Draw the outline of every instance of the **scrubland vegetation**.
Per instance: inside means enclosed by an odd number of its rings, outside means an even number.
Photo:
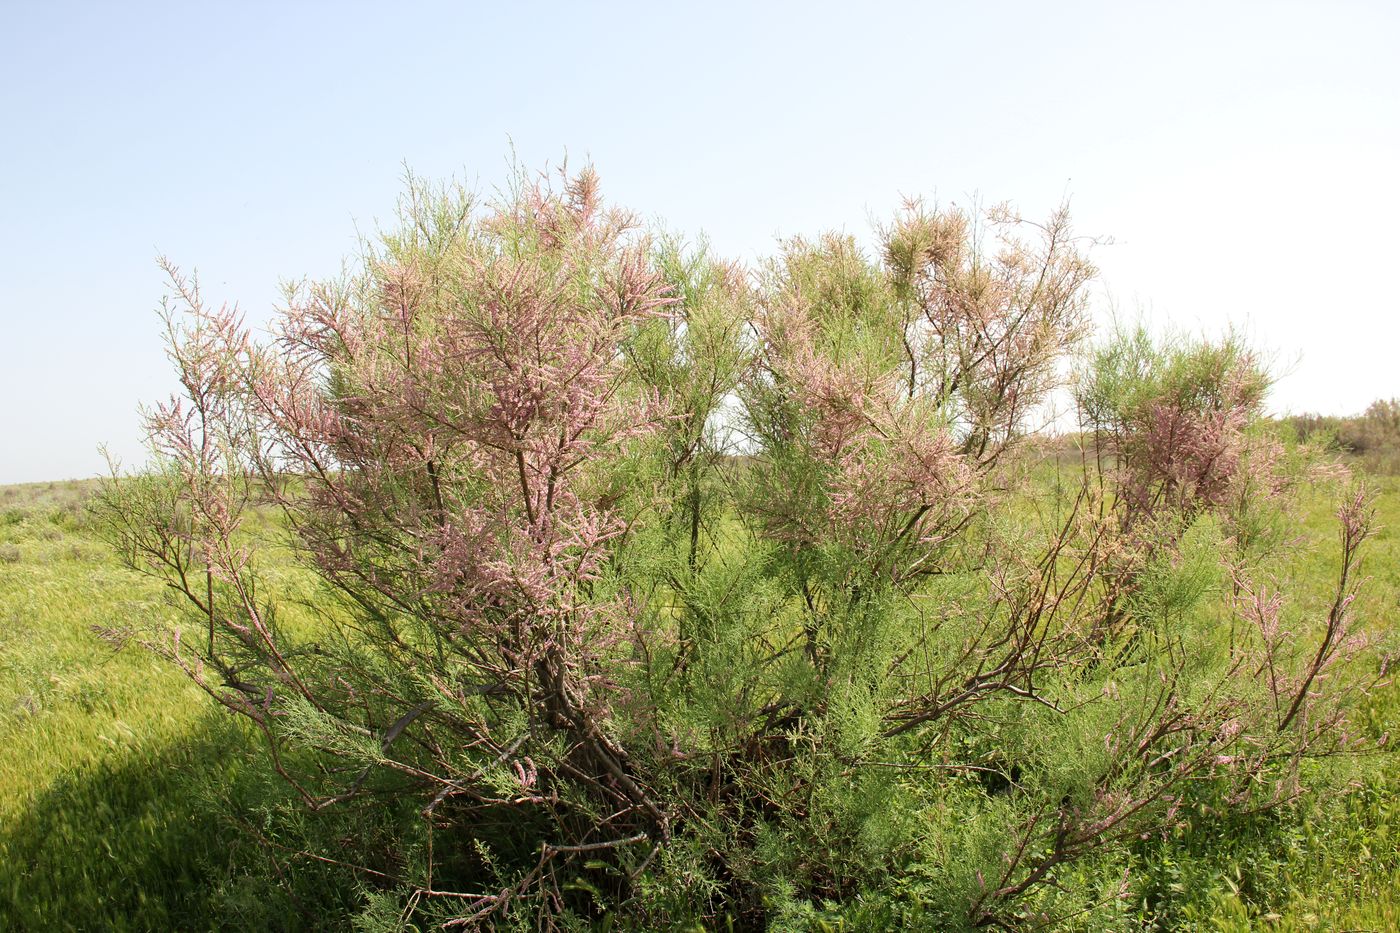
[[[1298,439],[1317,443],[1342,451],[1363,468],[1372,473],[1393,475],[1400,474],[1400,398],[1386,400],[1376,400],[1360,415],[1345,417],[1304,414],[1291,417],[1288,422]]]
[[[745,271],[671,238],[642,236],[585,172],[551,183],[523,178],[495,202],[415,183],[400,218],[345,280],[293,288],[271,337],[259,340],[172,267],[167,339],[185,394],[146,411],[154,455],[149,468],[92,485],[0,489],[0,715],[0,916],[19,929],[1043,929],[1094,930],[1393,929],[1400,925],[1399,777],[1390,737],[1400,720],[1390,669],[1400,597],[1400,485],[1339,429],[1266,420],[1267,376],[1239,342],[1090,332],[1084,289],[1094,272],[1064,213],[1033,224],[1002,208],[985,217],[912,205],[883,229],[873,257],[842,236],[787,241],[766,267]],[[1037,436],[1041,405],[1069,371],[1079,431],[1067,438]]]

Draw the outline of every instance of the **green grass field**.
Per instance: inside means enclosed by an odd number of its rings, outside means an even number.
[[[260,756],[256,739],[167,664],[136,644],[119,645],[101,635],[172,610],[155,583],[122,568],[89,526],[83,504],[91,484],[55,483],[0,488],[0,930],[158,930],[343,928],[358,896],[352,885],[324,865],[290,856],[258,830],[281,797]],[[1181,835],[1144,848],[1141,883],[1154,893],[1148,929],[1400,930],[1400,760],[1389,750],[1346,763],[1348,793],[1327,795],[1264,821],[1201,820]],[[1362,617],[1391,638],[1400,609],[1400,480],[1376,477],[1379,534],[1367,555]],[[1307,542],[1293,563],[1303,590],[1322,596],[1332,583],[1331,503],[1319,500],[1298,522]],[[1360,716],[1368,735],[1400,737],[1400,692],[1389,686],[1373,695]]]
[[[0,929],[38,930],[299,929],[327,915],[324,905],[299,911],[291,889],[264,881],[269,862],[246,851],[247,824],[279,789],[260,758],[256,738],[239,722],[222,712],[175,668],[138,645],[116,645],[102,634],[141,623],[147,615],[172,611],[155,583],[123,568],[87,525],[83,502],[94,486],[82,482],[0,487]]]

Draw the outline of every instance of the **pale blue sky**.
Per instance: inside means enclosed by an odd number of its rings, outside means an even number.
[[[949,202],[1012,200],[1037,215],[1069,194],[1080,231],[1116,239],[1094,253],[1103,271],[1098,309],[1149,310],[1152,320],[1198,331],[1238,324],[1279,359],[1278,410],[1359,411],[1374,397],[1400,394],[1400,302],[1391,282],[1400,250],[1400,3],[706,3],[688,11],[659,4],[70,4],[2,2],[0,21],[0,483],[94,475],[102,469],[96,446],[105,440],[130,462],[141,458],[136,406],[171,389],[154,310],[165,287],[153,260],[159,251],[201,274],[208,298],[237,300],[253,321],[267,318],[281,278],[334,274],[358,235],[391,213],[405,163],[424,176],[458,175],[487,189],[505,178],[510,139],[525,165],[592,158],[612,199],[687,232],[705,231],[722,252],[749,258],[765,252],[775,236],[839,227],[862,235],[909,193]]]

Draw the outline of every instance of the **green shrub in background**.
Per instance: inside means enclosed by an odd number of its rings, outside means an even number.
[[[1352,456],[1369,472],[1377,474],[1400,475],[1400,399],[1375,400],[1361,415],[1349,417],[1326,416],[1315,414],[1303,414],[1290,417],[1287,422],[1301,440],[1313,439],[1333,445],[1338,449]]]

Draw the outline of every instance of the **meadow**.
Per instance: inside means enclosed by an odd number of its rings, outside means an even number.
[[[342,929],[367,902],[361,878],[304,849],[297,834],[298,807],[267,766],[251,730],[215,705],[177,670],[139,645],[122,643],[113,633],[174,608],[154,581],[126,570],[96,534],[85,506],[95,483],[69,482],[0,487],[0,928],[17,930]],[[1335,783],[1348,789],[1258,817],[1201,816],[1165,839],[1142,843],[1128,907],[1109,918],[1081,917],[1082,928],[1216,930],[1400,930],[1400,769],[1390,749],[1328,766],[1347,770]],[[1391,629],[1400,607],[1400,480],[1393,476],[1371,477],[1380,529],[1365,558],[1361,615],[1372,628]],[[1319,498],[1297,524],[1307,543],[1295,557],[1296,584],[1321,595],[1332,583],[1333,503]],[[1370,736],[1400,736],[1400,692],[1390,685],[1373,694],[1360,718]],[[324,823],[307,831],[332,843],[348,824]]]
[[[328,883],[311,909],[296,904],[297,890],[266,882],[270,864],[239,848],[256,810],[279,792],[256,750],[254,738],[242,724],[218,710],[178,671],[145,649],[110,638],[110,631],[170,609],[157,584],[120,566],[109,546],[94,536],[84,506],[96,483],[67,481],[0,488],[0,704],[0,929],[32,930],[293,929],[316,917],[334,927],[335,910],[322,901],[337,894]]]

